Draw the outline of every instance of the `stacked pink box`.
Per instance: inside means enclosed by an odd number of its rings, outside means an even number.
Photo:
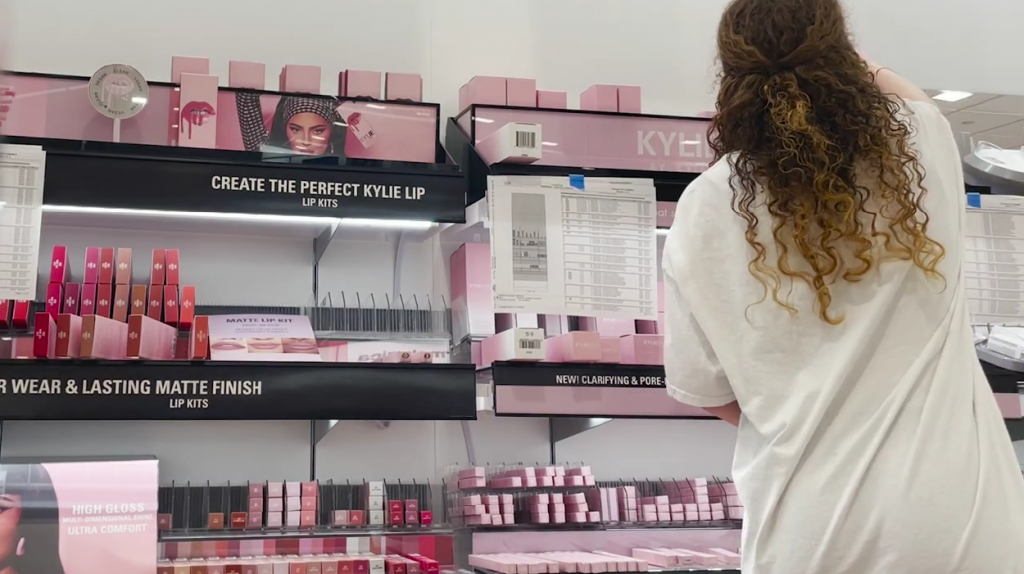
[[[638,511],[638,503],[636,495],[636,486],[625,486],[616,488],[616,494],[618,505],[619,522],[636,522],[639,520]]]
[[[724,513],[724,518],[731,520],[742,520],[744,515],[744,508],[737,492],[735,483],[712,481],[708,486],[709,500],[711,504],[712,515],[714,516],[716,508],[721,507]]]
[[[669,482],[665,484],[671,504],[683,504],[684,517],[687,522],[721,520],[725,520],[724,506],[722,502],[711,503],[709,492],[708,482],[707,478],[695,478],[684,481]]]
[[[633,557],[644,560],[651,565],[669,569],[699,567],[738,566],[740,557],[738,553],[719,548],[715,548],[705,551],[677,548],[633,548],[632,553]]]
[[[284,526],[284,484],[281,482],[269,482],[266,486],[266,526],[269,528],[278,528]]]
[[[485,471],[484,467],[472,467],[460,470],[455,475],[452,482],[457,482],[460,490],[486,487],[487,483]]]
[[[264,485],[261,483],[249,483],[249,499],[247,511],[247,528],[261,528],[263,525],[263,516],[265,507],[264,502]]]
[[[639,500],[639,520],[642,522],[668,522],[672,521],[671,509],[668,495],[659,495],[661,496],[643,497]],[[680,521],[682,521],[682,512],[678,514]],[[679,505],[679,510],[682,510],[682,505]]]
[[[469,495],[455,498],[450,507],[450,513],[455,520],[465,525],[509,525],[514,524],[514,502],[512,494],[491,494],[489,495]]]

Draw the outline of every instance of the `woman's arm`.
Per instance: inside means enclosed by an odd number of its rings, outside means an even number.
[[[705,410],[716,417],[726,422],[735,426],[738,426],[742,412],[738,402],[734,401],[728,404],[718,407],[705,407]]]
[[[239,91],[236,94],[236,105],[243,144],[246,151],[259,151],[267,139],[267,132],[262,113],[259,93]]]
[[[932,102],[932,99],[923,91],[911,82],[890,69],[879,65],[869,59],[864,58],[867,64],[869,73],[872,77],[874,82],[883,93],[893,95],[906,100]]]

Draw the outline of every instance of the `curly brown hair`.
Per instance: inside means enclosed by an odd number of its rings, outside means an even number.
[[[712,119],[710,143],[717,161],[725,157],[732,167],[733,210],[746,221],[746,239],[755,252],[748,269],[764,288],[763,303],[770,291],[775,302],[795,314],[796,307],[779,297],[783,282],[779,274],[804,282],[817,294],[815,307],[821,319],[833,325],[843,322],[844,316],[829,309],[833,302],[830,287],[839,279],[856,283],[884,259],[910,260],[930,277],[943,280],[937,268],[945,253],[943,247],[927,235],[929,218],[922,208],[924,171],[910,143],[912,128],[899,101],[881,92],[850,38],[839,0],[733,0],[722,17],[718,33],[718,49],[721,68],[716,117]],[[768,248],[758,240],[756,207],[766,206],[778,255],[775,265],[768,263]]]

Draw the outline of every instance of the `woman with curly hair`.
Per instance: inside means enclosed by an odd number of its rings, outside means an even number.
[[[866,62],[853,47],[838,0],[734,0],[725,10],[717,35],[722,71],[710,143],[718,160],[683,193],[664,253],[667,325],[666,371],[670,395],[739,426],[733,472],[745,511],[742,549],[745,574],[811,574],[1024,573],[1024,481],[998,407],[975,353],[962,271],[964,190],[961,160],[948,122],[925,94],[892,71]]]

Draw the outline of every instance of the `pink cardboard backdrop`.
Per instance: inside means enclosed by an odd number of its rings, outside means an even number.
[[[533,165],[568,166],[591,168],[624,169],[696,173],[705,171],[714,155],[708,146],[707,135],[709,121],[701,119],[667,118],[660,117],[605,114],[591,114],[550,110],[515,110],[477,106],[475,119],[477,143],[512,122],[537,124],[541,125],[542,158]],[[459,123],[468,134],[469,113],[460,118]],[[489,162],[497,158],[483,158]]]
[[[59,505],[60,529],[60,554],[66,574],[152,574],[157,557],[157,530],[156,525],[158,474],[158,462],[154,461],[134,461],[43,464],[53,483]],[[86,515],[76,514],[74,509],[82,505],[99,507],[100,512]],[[79,518],[93,518],[96,522],[71,522]]]

